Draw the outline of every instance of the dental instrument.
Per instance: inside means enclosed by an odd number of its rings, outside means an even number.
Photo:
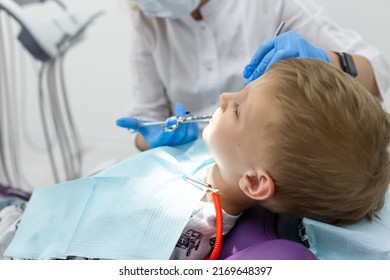
[[[272,37],[274,37],[278,36],[281,32],[285,24],[284,20],[283,22],[282,20],[281,22],[276,30],[274,36]]]
[[[212,115],[191,116],[187,114],[187,115],[179,117],[177,116],[170,117],[168,121],[168,126],[165,126],[167,122],[167,121],[143,122],[145,121],[138,120],[138,123],[139,127],[145,127],[150,126],[163,125],[164,127],[164,131],[172,131],[179,127],[180,125],[194,123],[209,122],[212,117]]]
[[[194,185],[194,186],[199,188],[203,190],[209,191],[215,193],[219,191],[218,189],[214,189],[210,184],[207,184],[207,183],[197,179],[193,178],[194,177],[185,176],[184,179],[185,181],[189,182]]]
[[[179,117],[174,117],[174,123],[169,126],[164,127],[164,131],[172,131],[179,127],[180,125],[185,124],[196,123],[205,122],[209,122],[212,117],[211,115],[193,116],[187,114],[187,115]]]

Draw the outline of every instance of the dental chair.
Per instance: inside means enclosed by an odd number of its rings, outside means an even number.
[[[317,260],[316,256],[307,248],[303,244],[293,241],[279,238],[276,232],[276,227],[277,215],[266,210],[260,207],[253,207],[244,212],[228,235],[224,238],[221,251],[219,257],[220,260]]]

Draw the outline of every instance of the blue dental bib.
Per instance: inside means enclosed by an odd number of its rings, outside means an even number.
[[[197,141],[178,147],[161,147],[137,154],[93,176],[38,189],[34,191],[23,216],[13,241],[7,249],[5,255],[19,258],[36,259],[58,258],[63,259],[72,256],[106,259],[169,259],[175,245],[194,208],[205,192],[184,180],[184,176],[194,176],[202,179],[207,173],[207,169],[213,162],[202,140]]]

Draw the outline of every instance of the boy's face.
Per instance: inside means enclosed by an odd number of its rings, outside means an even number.
[[[231,183],[237,183],[244,172],[252,169],[265,168],[262,164],[264,156],[264,149],[272,138],[269,134],[266,129],[273,120],[278,120],[278,109],[273,101],[271,84],[269,83],[271,76],[266,74],[248,85],[239,92],[227,93],[220,94],[220,106],[214,114],[208,126],[204,129],[203,138],[209,150],[213,156],[221,172],[221,176],[226,176],[225,179],[229,178]]]

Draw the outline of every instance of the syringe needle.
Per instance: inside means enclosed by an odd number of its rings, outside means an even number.
[[[181,121],[179,118],[179,122],[183,124],[188,123],[206,122],[209,122],[212,117],[212,115],[203,115],[199,116],[191,116],[182,118]]]

